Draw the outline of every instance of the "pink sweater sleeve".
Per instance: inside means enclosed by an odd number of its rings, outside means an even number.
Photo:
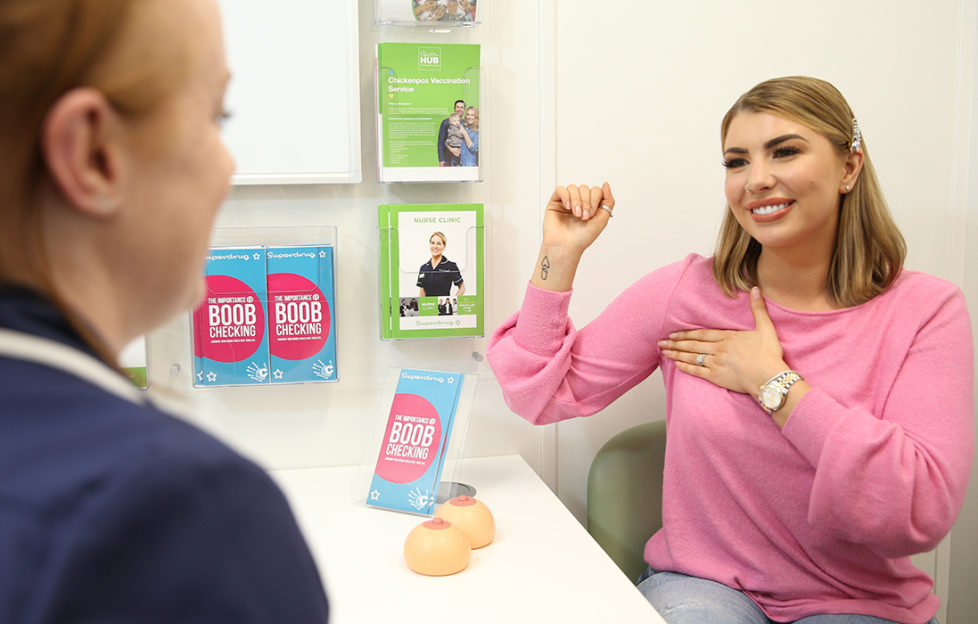
[[[487,353],[489,362],[503,390],[505,400],[513,411],[534,424],[545,424],[574,417],[594,414],[651,374],[658,367],[659,350],[657,345],[670,296],[690,258],[646,275],[623,292],[593,321],[578,331],[567,316],[571,292],[555,293],[528,285],[521,310],[505,321],[492,335]]]
[[[973,381],[972,341],[968,314],[961,291],[948,285],[940,292],[926,291],[919,301],[904,303],[933,311],[925,316],[916,332],[880,415],[842,405],[832,398],[830,388],[812,390],[795,408],[782,433],[816,467],[808,514],[809,522],[845,540],[865,544],[884,557],[896,557],[930,550],[948,533],[964,501],[974,448]],[[848,346],[854,357],[865,357],[867,370],[871,375],[875,358],[887,357],[885,353],[860,353],[858,336]]]

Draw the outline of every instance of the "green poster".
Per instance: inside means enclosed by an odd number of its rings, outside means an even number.
[[[377,47],[378,121],[378,180],[382,182],[411,181],[476,181],[482,179],[480,161],[481,133],[480,120],[480,46],[475,44],[421,43],[379,43]]]
[[[379,205],[381,301],[381,337],[385,339],[484,335],[484,236],[482,204]]]

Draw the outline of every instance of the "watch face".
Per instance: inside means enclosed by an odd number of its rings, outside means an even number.
[[[764,387],[760,393],[760,398],[763,405],[769,409],[773,410],[778,408],[781,406],[783,399],[783,394],[777,386],[772,384]]]

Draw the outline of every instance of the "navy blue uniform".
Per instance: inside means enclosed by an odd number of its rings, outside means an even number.
[[[186,422],[154,407],[120,375],[97,360],[70,326],[48,302],[25,290],[0,291],[0,553],[0,623],[33,624],[85,622],[278,623],[324,623],[329,610],[319,573],[283,495],[261,468]]]
[[[436,268],[432,268],[431,259],[420,268],[417,286],[424,289],[426,296],[450,296],[451,285],[461,286],[463,282],[458,266],[443,256]]]

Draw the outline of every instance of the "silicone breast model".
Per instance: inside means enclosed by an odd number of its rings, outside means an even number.
[[[463,532],[449,521],[436,517],[415,527],[408,536],[404,545],[404,557],[409,568],[417,573],[430,576],[444,576],[454,574],[463,570],[469,565],[471,550],[468,539]]]

